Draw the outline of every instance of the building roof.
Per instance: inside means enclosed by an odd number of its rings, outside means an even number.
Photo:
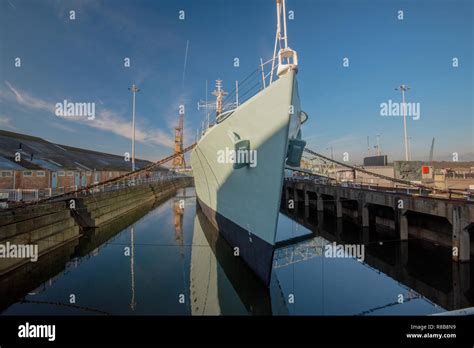
[[[31,169],[39,170],[43,169],[53,171],[65,170],[88,171],[98,170],[99,171],[131,171],[131,162],[126,162],[123,156],[94,151],[85,149],[52,143],[41,138],[7,131],[0,130],[0,159],[0,169],[20,170]],[[152,163],[145,160],[135,159],[136,168],[142,168]],[[22,160],[18,163],[15,163],[14,158],[16,152],[20,152]],[[23,169],[16,169],[11,166],[20,166]],[[161,167],[157,170],[167,170],[165,167]]]
[[[2,156],[0,156],[0,169],[3,170],[27,170],[27,168],[22,167],[22,166],[15,162]]]

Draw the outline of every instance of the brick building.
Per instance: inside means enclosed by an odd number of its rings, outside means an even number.
[[[49,190],[61,192],[68,191],[80,187],[114,178],[131,171],[131,162],[125,161],[123,156],[116,155],[56,144],[47,141],[42,138],[0,130],[0,189],[30,189]],[[137,169],[142,168],[152,163],[138,158],[135,162]],[[168,170],[162,167],[152,174],[158,176],[160,172]]]

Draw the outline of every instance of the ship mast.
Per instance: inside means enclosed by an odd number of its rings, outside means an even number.
[[[278,60],[277,76],[281,76],[289,71],[293,70],[297,71],[298,65],[298,59],[296,51],[292,50],[288,45],[288,39],[286,23],[286,11],[285,0],[276,0],[277,24],[277,28],[275,38],[274,50],[272,62],[272,69],[270,75],[270,80],[269,84],[273,83],[273,75],[275,67],[275,62]],[[281,32],[281,20],[283,17],[283,38]],[[281,47],[280,48],[277,54],[277,47]]]
[[[223,97],[229,94],[223,89],[223,81],[219,78],[216,82],[216,88],[211,94],[216,97],[216,102],[207,102],[207,81],[206,84],[206,101],[204,102],[202,101],[198,102],[198,111],[202,108],[206,109],[207,117],[207,129],[211,126],[209,119],[209,110],[216,110],[216,117],[223,113],[224,110],[228,110],[233,108],[237,108],[239,104],[238,93],[238,81],[236,81],[236,89],[235,87],[236,101],[223,104]]]
[[[215,96],[216,96],[216,116],[219,116],[222,112],[222,100],[223,96],[227,95],[228,93],[223,90],[222,87],[222,80],[218,79],[217,81],[216,79],[216,88],[211,94]]]

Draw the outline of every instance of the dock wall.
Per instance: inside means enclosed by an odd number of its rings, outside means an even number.
[[[32,262],[31,258],[2,256],[1,251],[5,252],[7,248],[19,248],[26,245],[37,247],[37,256],[41,257],[70,242],[81,237],[84,228],[97,228],[137,209],[144,206],[152,206],[155,201],[160,200],[172,195],[178,189],[193,185],[193,177],[178,177],[166,180],[133,186],[114,191],[93,193],[86,196],[70,197],[63,200],[21,207],[0,211],[0,276],[5,274],[27,263]],[[71,208],[71,201],[74,201],[73,208]]]
[[[385,191],[335,185],[328,185],[306,180],[285,179],[282,198],[287,201],[293,200],[295,204],[303,204],[307,206],[315,206],[317,211],[331,210],[339,219],[346,215],[360,222],[363,227],[377,225],[387,229],[395,230],[401,241],[410,238],[420,238],[452,248],[453,252],[452,257],[455,262],[469,261],[472,254],[474,254],[473,239],[469,237],[474,228],[474,202],[466,200],[445,198],[416,194],[406,194],[394,191]]]

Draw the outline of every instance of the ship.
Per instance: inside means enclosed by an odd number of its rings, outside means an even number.
[[[223,99],[224,94],[220,80],[214,93],[216,114],[215,123],[203,131],[190,156],[198,204],[205,215],[216,228],[233,250],[266,285],[270,285],[272,259],[274,251],[278,218],[281,201],[282,188],[286,167],[299,167],[305,143],[301,135],[301,126],[308,118],[305,112],[301,109],[297,78],[298,66],[298,57],[296,52],[288,46],[285,13],[285,0],[277,0],[277,26],[273,56],[269,61],[260,65],[262,69],[262,88],[253,96],[241,103],[237,100],[233,108],[225,111]],[[264,65],[271,65],[270,72],[265,76]]]

